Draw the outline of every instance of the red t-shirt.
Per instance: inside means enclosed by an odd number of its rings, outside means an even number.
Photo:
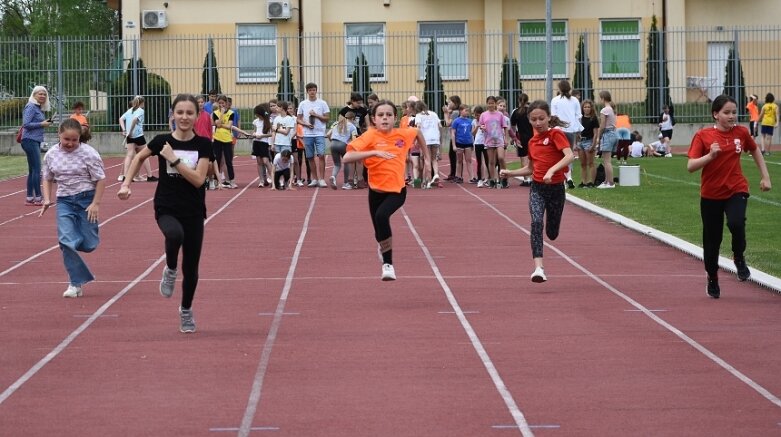
[[[529,142],[529,155],[533,163],[533,181],[540,183],[544,183],[544,177],[548,170],[552,167],[564,157],[563,149],[570,148],[570,144],[565,134],[561,129],[552,128],[543,133],[536,133]],[[565,173],[567,166],[554,173],[551,184],[563,183],[565,179]]]
[[[200,112],[199,116],[196,120],[194,126],[194,130],[197,135],[206,138],[211,141],[212,140],[213,130],[211,116],[206,110]]]
[[[347,150],[359,152],[377,150],[389,152],[396,156],[391,159],[373,157],[365,158],[364,163],[368,172],[368,183],[371,188],[377,191],[399,193],[405,186],[406,159],[408,151],[417,137],[418,129],[410,128],[397,128],[386,134],[376,129],[370,129],[348,144]]]
[[[751,152],[757,149],[756,143],[745,126],[736,126],[725,132],[714,127],[704,128],[697,132],[693,138],[688,153],[689,158],[696,159],[706,155],[710,152],[711,144],[718,143],[721,149],[715,159],[711,161],[702,168],[701,181],[701,198],[719,200],[726,199],[737,193],[749,193],[748,183],[742,172],[740,161],[741,152]]]

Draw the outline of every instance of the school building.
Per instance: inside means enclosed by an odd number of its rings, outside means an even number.
[[[504,57],[518,59],[523,89],[533,98],[545,97],[545,0],[219,0],[108,0],[108,4],[121,13],[123,39],[135,42],[124,46],[125,58],[141,57],[149,71],[162,75],[171,83],[173,93],[200,90],[205,54],[213,48],[223,92],[230,93],[239,106],[247,107],[277,94],[282,62],[288,60],[296,92],[300,95],[302,83],[317,82],[324,98],[340,105],[351,92],[357,58],[365,56],[372,91],[397,100],[422,93],[427,55],[434,46],[446,94],[459,94],[466,102],[481,102],[486,95],[498,92]],[[664,37],[663,52],[674,102],[705,102],[721,92],[727,59],[733,49],[739,54],[749,94],[760,94],[778,85],[776,70],[781,56],[780,33],[774,19],[781,13],[779,0],[755,0],[738,3],[731,0],[552,0],[553,34],[553,79],[573,78],[577,49],[585,50],[595,90],[609,89],[619,101],[641,101],[644,97],[649,42],[648,37],[654,16]]]

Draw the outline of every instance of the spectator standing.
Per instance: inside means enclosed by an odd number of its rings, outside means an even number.
[[[298,123],[304,126],[303,133],[303,140],[306,157],[314,174],[314,179],[311,180],[308,186],[313,187],[327,187],[326,183],[324,179],[325,171],[325,141],[326,125],[330,118],[330,110],[327,103],[323,100],[317,97],[318,87],[315,83],[308,83],[305,88],[307,95],[307,99],[300,103],[297,113]]]
[[[27,158],[28,172],[26,183],[26,196],[25,205],[32,206],[41,206],[43,202],[41,190],[41,144],[44,139],[44,128],[50,126],[51,122],[43,113],[50,110],[49,93],[45,86],[35,86],[23,110],[22,137],[21,146]]]
[[[761,147],[761,153],[765,156],[770,155],[770,150],[774,133],[774,129],[778,126],[779,120],[779,107],[774,101],[775,99],[773,93],[767,93],[764,104],[761,109],[759,117],[761,121],[761,132],[762,136]]]

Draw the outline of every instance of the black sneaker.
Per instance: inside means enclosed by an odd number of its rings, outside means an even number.
[[[581,182],[578,186],[578,188],[585,188],[586,186],[586,184]]]
[[[707,281],[707,285],[706,290],[708,296],[714,299],[718,299],[720,296],[720,289],[718,279],[709,277]]]
[[[749,279],[751,275],[750,271],[746,264],[745,259],[739,259],[735,258],[734,262],[737,272],[737,276],[740,281],[745,281]]]
[[[571,179],[566,181],[567,188],[572,189],[576,188],[574,183]]]
[[[149,177],[148,175],[146,181],[149,182],[155,182],[159,180],[158,177],[151,175]]]

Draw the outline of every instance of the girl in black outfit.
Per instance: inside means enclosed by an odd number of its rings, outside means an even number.
[[[599,117],[594,104],[591,100],[585,99],[581,104],[581,109],[582,113],[581,124],[583,128],[576,148],[581,167],[581,183],[577,186],[580,188],[593,188],[596,172],[594,161],[596,149],[594,145],[594,138],[599,128]]]
[[[165,237],[166,264],[160,284],[160,294],[169,299],[173,293],[177,271],[178,254],[181,247],[182,255],[183,291],[180,309],[180,331],[184,333],[196,332],[192,309],[192,303],[198,280],[198,271],[204,233],[206,177],[212,157],[212,147],[208,139],[196,136],[193,128],[198,115],[198,105],[194,95],[180,94],[174,99],[172,107],[176,130],[171,133],[156,136],[149,144],[136,155],[131,164],[128,174],[134,174],[148,157],[156,155],[159,161],[160,177],[154,196],[155,217],[159,227]],[[132,178],[126,178],[117,195],[122,200],[130,199]]]
[[[530,139],[534,136],[534,132],[528,118],[529,96],[525,93],[520,93],[518,97],[518,105],[511,115],[510,120],[511,125],[514,126],[517,133],[518,141],[516,145],[517,154],[521,161],[522,167],[528,165],[528,147]],[[531,186],[531,177],[522,177],[521,186]]]

